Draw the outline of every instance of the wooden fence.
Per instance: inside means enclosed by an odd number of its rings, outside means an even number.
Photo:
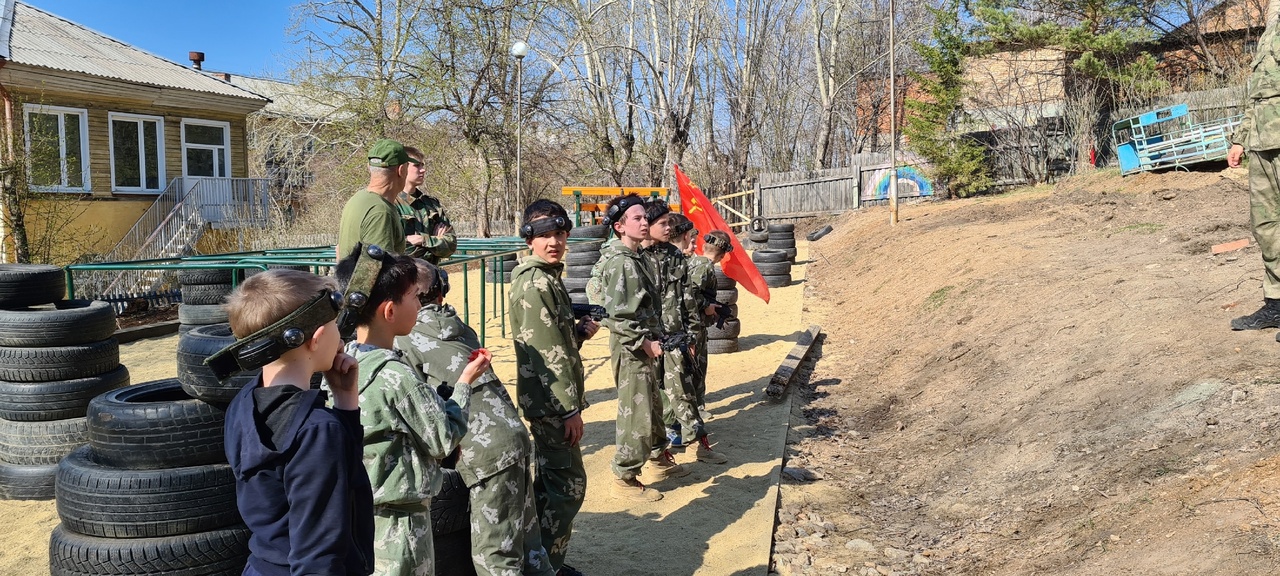
[[[865,154],[854,157],[855,163],[849,167],[817,170],[761,174],[756,184],[758,213],[768,218],[793,218],[838,213],[865,205],[887,202],[890,165],[888,154]],[[928,197],[933,194],[932,182],[914,165],[898,165],[898,198]]]

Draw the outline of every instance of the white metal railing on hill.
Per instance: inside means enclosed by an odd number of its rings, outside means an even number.
[[[273,217],[274,203],[270,196],[269,179],[193,177],[176,177],[113,249],[102,257],[103,262],[116,262],[175,258],[193,254],[197,243],[208,228],[255,228],[267,226]],[[84,294],[91,295],[153,290],[164,275],[159,271],[133,271],[115,272],[91,272],[76,282]]]

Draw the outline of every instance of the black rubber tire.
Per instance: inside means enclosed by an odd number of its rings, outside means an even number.
[[[0,381],[0,419],[15,421],[44,421],[84,417],[89,403],[97,395],[129,385],[130,380],[127,368],[121,365],[103,374],[76,379],[31,383]]]
[[[783,262],[787,262],[787,257],[785,252],[781,250],[756,250],[752,255],[752,261],[758,264],[762,263]]]
[[[601,254],[599,250],[584,250],[580,251],[572,249],[565,255],[564,262],[566,266],[590,266],[595,264],[600,258]]]
[[[748,228],[749,232],[767,232],[769,227],[768,220],[763,217],[754,217],[749,221]]]
[[[795,225],[792,223],[779,223],[775,224],[768,224],[767,231],[772,234],[794,234]]]
[[[183,304],[178,307],[178,319],[181,324],[202,325],[225,323],[228,321],[227,313],[224,307],[219,304],[195,305],[191,304]]]
[[[179,337],[177,348],[177,378],[181,383],[183,390],[193,398],[207,402],[222,403],[229,403],[244,386],[255,380],[262,371],[256,370],[236,373],[225,381],[220,382],[209,367],[204,364],[205,359],[236,341],[228,324],[212,324],[195,327]]]
[[[708,354],[721,354],[739,352],[738,340],[735,338],[734,339],[716,340],[707,340],[706,346]]]
[[[57,511],[64,527],[76,533],[107,538],[132,538],[172,536],[202,532],[234,525],[242,521],[236,505],[235,478],[228,464],[220,464],[150,470],[125,470],[101,465],[95,461],[91,447],[83,446],[69,453],[58,465],[56,488]]]
[[[509,272],[504,274],[485,274],[485,281],[489,283],[495,283],[510,284],[513,275]]]
[[[169,537],[124,539],[106,538],[77,534],[60,525],[54,528],[50,538],[49,558],[51,576],[129,575],[148,576],[224,576],[239,575],[247,562],[249,531],[243,524],[211,531]]]
[[[463,530],[447,534],[433,535],[433,545],[435,553],[436,570],[434,576],[478,576],[471,558],[471,535],[470,530]]]
[[[574,238],[606,238],[610,231],[608,226],[600,224],[598,225],[592,225],[576,226],[570,230],[569,237]]]
[[[582,265],[580,266],[565,266],[564,278],[590,278],[591,272],[595,265]]]
[[[816,241],[829,233],[833,230],[833,226],[829,225],[826,225],[821,228],[817,230],[810,232],[806,237],[807,240],[811,242]]]
[[[188,269],[180,270],[177,275],[179,283],[183,286],[200,285],[209,285],[230,284],[232,280],[233,269]],[[221,264],[229,262],[217,262]]]
[[[66,282],[64,270],[56,266],[40,264],[0,264],[0,309],[10,309],[47,304],[63,300],[66,292]]]
[[[716,300],[721,304],[730,305],[734,304],[738,301],[739,291],[736,289],[722,290],[716,290]]]
[[[723,274],[720,268],[715,268],[716,286],[717,290],[724,290],[735,289],[737,285],[737,281]]]
[[[12,382],[44,382],[84,378],[105,373],[120,365],[118,343],[113,337],[80,345],[30,348],[0,347],[0,380]]]
[[[767,243],[768,248],[772,250],[783,250],[795,248],[795,238],[771,238]]]
[[[189,305],[221,305],[225,303],[225,298],[232,292],[233,288],[231,284],[204,284],[202,285],[185,285],[181,287],[182,304]]]
[[[562,280],[567,290],[574,291],[585,291],[589,278],[564,278]]]
[[[780,262],[757,263],[756,266],[762,276],[779,275],[789,275],[791,271],[792,263],[785,260]]]
[[[589,299],[585,292],[569,292],[569,298],[572,304],[578,304],[582,305],[589,304]]]
[[[790,274],[783,275],[767,275],[763,276],[766,282],[766,285],[771,288],[785,287],[790,286],[792,280]]]
[[[87,441],[87,434],[85,417],[57,420],[21,422],[21,421],[0,420],[0,461],[18,465],[33,466],[56,464],[68,453]]]
[[[782,251],[787,255],[788,260],[794,263],[795,259],[797,255],[797,249],[793,247]]]
[[[0,461],[0,500],[49,500],[55,498],[55,481],[58,464],[49,465],[29,466],[10,464]]]
[[[104,465],[127,469],[155,469],[221,463],[226,462],[223,438],[224,407],[194,399],[185,392],[177,379],[163,379],[111,391],[92,400],[87,411],[89,444],[94,448],[96,461]]]
[[[432,530],[434,535],[450,534],[462,530],[469,530],[469,492],[460,474],[455,469],[442,468],[443,478],[440,491],[431,501],[431,510]]]
[[[735,339],[740,335],[741,329],[740,319],[735,318],[724,321],[724,328],[718,328],[714,323],[710,323],[707,327],[707,335],[708,341],[719,340]]]
[[[769,232],[748,232],[748,238],[751,242],[759,244],[763,244],[767,242],[769,238]]]
[[[491,275],[497,272],[510,273],[517,265],[514,260],[496,260],[491,259],[486,262],[486,274]]]
[[[115,311],[109,303],[101,301],[79,300],[63,300],[53,303],[52,307],[24,308],[12,310],[0,310],[0,346],[19,347],[38,347],[74,345],[103,340],[111,337],[117,328]]]

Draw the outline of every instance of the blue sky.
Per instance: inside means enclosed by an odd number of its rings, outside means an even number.
[[[218,0],[199,2],[192,0],[22,0],[29,4],[170,60],[189,66],[188,51],[205,52],[205,69],[255,76],[283,76],[289,67],[287,56],[293,47],[286,38],[294,2],[290,0]]]

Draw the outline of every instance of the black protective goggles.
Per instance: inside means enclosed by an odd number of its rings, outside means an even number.
[[[344,304],[344,298],[341,292],[325,289],[299,308],[280,320],[241,339],[207,358],[205,362],[220,380],[224,380],[239,370],[254,370],[276,360],[285,353],[306,343],[318,328],[335,320]]]
[[[717,247],[726,253],[734,252],[734,248],[731,242],[725,239],[723,239],[711,234],[708,234],[703,237],[704,243]]]
[[[646,201],[638,196],[630,195],[624,197],[617,203],[609,207],[606,211],[605,220],[605,224],[611,225],[620,221],[623,215],[633,206],[646,206]]]
[[[527,240],[534,238],[551,231],[561,231],[568,232],[572,229],[573,225],[566,216],[556,216],[552,217],[540,218],[523,224],[520,228],[520,237]]]

